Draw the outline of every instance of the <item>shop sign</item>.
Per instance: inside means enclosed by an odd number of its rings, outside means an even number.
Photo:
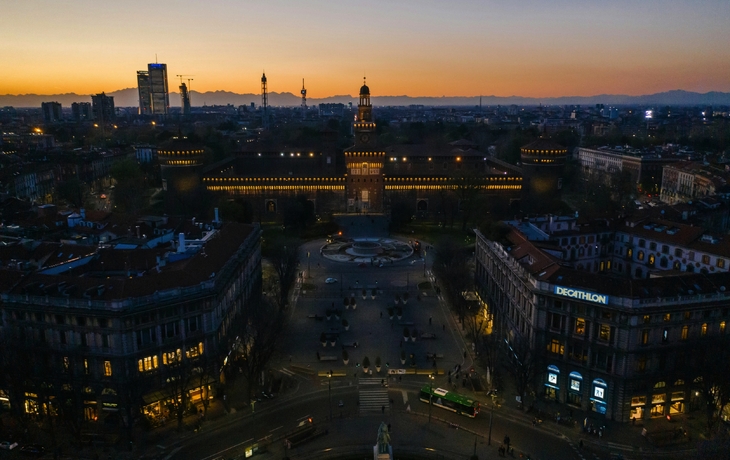
[[[566,287],[558,286],[554,286],[554,293],[558,295],[591,302],[607,305],[609,296],[603,294],[599,294]]]

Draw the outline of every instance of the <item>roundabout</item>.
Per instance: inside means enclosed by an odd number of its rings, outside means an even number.
[[[354,238],[350,239],[340,238],[326,244],[319,250],[324,258],[338,262],[365,263],[373,265],[391,263],[405,259],[409,257],[413,254],[413,248],[406,242],[392,238]]]

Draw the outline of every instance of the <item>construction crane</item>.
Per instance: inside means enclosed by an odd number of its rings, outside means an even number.
[[[190,99],[190,82],[194,80],[191,78],[187,78],[187,87],[183,81],[183,77],[191,77],[195,75],[175,75],[180,77],[181,83],[179,88],[182,102],[181,107],[181,112],[184,117],[190,115],[191,108]]]

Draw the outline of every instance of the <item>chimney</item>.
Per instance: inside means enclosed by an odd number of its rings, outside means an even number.
[[[179,233],[178,253],[184,253],[185,251],[185,236],[183,232]]]
[[[216,223],[220,222],[219,221],[219,210],[216,206],[216,208],[214,208],[214,213],[215,217],[213,222]]]

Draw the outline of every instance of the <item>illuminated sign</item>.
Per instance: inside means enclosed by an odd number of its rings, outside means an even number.
[[[594,396],[597,398],[602,399],[604,398],[605,390],[604,388],[596,386],[595,388],[594,386]]]
[[[552,373],[548,373],[548,381],[549,383],[557,385],[558,376],[556,374]]]
[[[558,295],[592,302],[607,305],[608,303],[608,296],[570,288],[559,286],[554,286],[554,293]]]
[[[580,391],[581,382],[579,380],[571,379],[570,382],[570,389],[574,391]]]

